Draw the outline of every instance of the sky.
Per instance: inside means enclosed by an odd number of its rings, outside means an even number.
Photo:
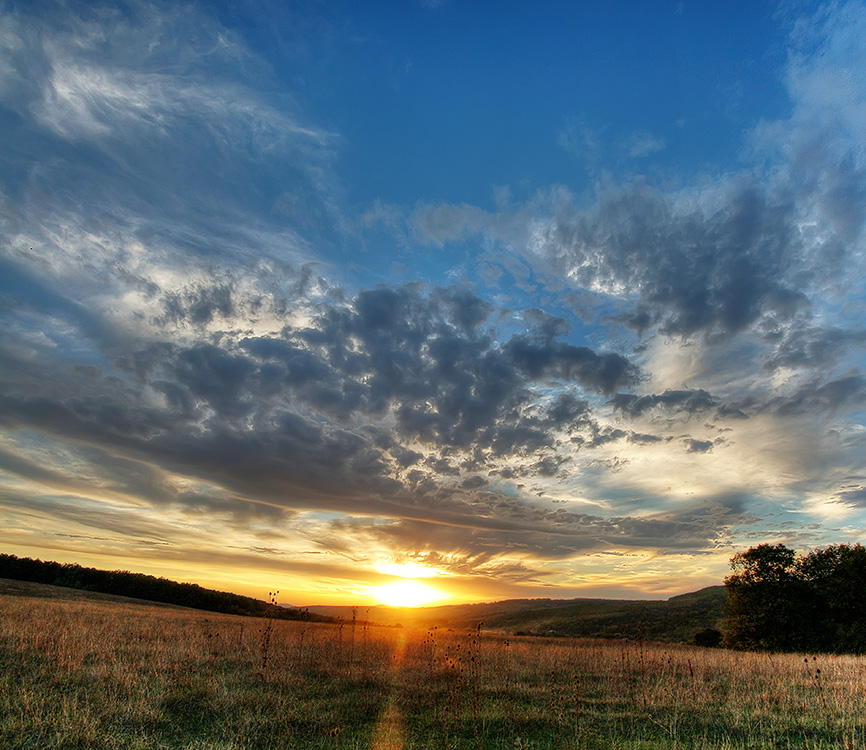
[[[287,604],[457,602],[534,597],[664,598],[722,582],[733,554],[765,541],[804,550],[866,538],[866,242],[866,9],[863,2],[500,2],[449,0],[151,2],[1,1],[0,18],[0,552],[152,574],[264,598],[276,588]]]

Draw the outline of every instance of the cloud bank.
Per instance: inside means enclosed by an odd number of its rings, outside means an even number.
[[[9,548],[141,560],[171,572],[188,561],[227,569],[255,568],[351,594],[382,559],[411,559],[499,594],[617,583],[662,592],[673,574],[687,570],[688,581],[711,582],[736,546],[770,538],[803,545],[860,538],[864,525],[863,227],[866,208],[863,6],[853,2],[791,22],[785,81],[792,105],[787,119],[756,121],[744,138],[740,164],[723,173],[680,178],[674,188],[644,176],[608,176],[582,197],[564,186],[543,186],[523,202],[500,185],[493,209],[462,202],[352,205],[340,177],[341,135],[316,121],[250,42],[196,6],[149,4],[83,6],[46,4],[6,11],[0,23],[0,106],[9,128],[1,167],[0,496]],[[441,278],[404,268],[403,281],[359,281],[345,255],[384,241],[410,265],[431,252],[450,268]],[[667,152],[669,141],[641,126],[615,142],[633,163]],[[567,149],[588,148],[604,135],[576,119],[551,139]],[[358,265],[385,264],[365,248]]]

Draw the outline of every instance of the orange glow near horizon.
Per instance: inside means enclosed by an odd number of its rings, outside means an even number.
[[[398,607],[419,607],[437,601],[450,598],[448,595],[427,584],[411,579],[405,579],[370,588],[370,595],[382,604]]]
[[[441,575],[441,571],[412,561],[397,563],[390,562],[382,563],[374,567],[378,572],[407,579],[424,578],[433,577]]]

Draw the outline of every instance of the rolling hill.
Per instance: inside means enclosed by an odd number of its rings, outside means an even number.
[[[667,642],[689,642],[698,631],[718,627],[724,616],[726,594],[723,586],[712,586],[698,591],[673,597],[665,601],[588,599],[526,599],[477,604],[451,605],[412,609],[381,606],[357,609],[356,618],[384,625],[412,625],[426,627],[474,628],[483,622],[483,629],[516,634],[551,635],[578,637],[633,638]],[[308,610],[320,614],[351,621],[352,607],[312,606]]]
[[[74,596],[76,592],[105,597],[112,595],[220,612],[253,616],[326,621],[331,618],[382,625],[474,629],[482,624],[483,629],[518,635],[643,639],[664,642],[690,642],[699,631],[719,627],[724,616],[727,597],[723,586],[714,586],[665,600],[553,599],[518,599],[475,604],[445,605],[423,608],[327,606],[311,606],[303,610],[279,606],[234,594],[209,590],[190,583],[182,583],[126,571],[108,571],[0,554],[0,585],[0,594],[55,596]],[[39,594],[37,584],[44,585]]]

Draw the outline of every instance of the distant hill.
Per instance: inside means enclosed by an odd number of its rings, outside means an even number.
[[[85,600],[103,602],[142,604],[149,607],[172,609],[178,608],[178,606],[131,597],[96,592],[88,590],[35,582],[0,578],[0,596],[16,596],[71,601]]]
[[[515,634],[524,634],[614,638],[637,638],[666,642],[689,642],[702,630],[719,627],[724,614],[727,597],[724,586],[713,586],[662,601],[637,600],[577,599],[564,600],[546,599],[507,600],[491,603],[441,606],[415,609],[387,607],[358,608],[356,617],[385,625],[394,624],[472,629],[483,621],[483,628]],[[336,618],[352,619],[352,607],[309,607],[311,612]]]
[[[125,571],[108,571],[67,563],[61,563],[28,558],[19,558],[14,555],[0,554],[0,578],[44,584],[86,591],[125,597],[228,614],[296,620],[303,619],[327,621],[326,617],[300,610],[278,606],[249,597],[204,588],[196,584],[175,582],[169,579]]]
[[[554,633],[558,635],[590,637],[621,637],[672,642],[687,642],[692,640],[697,632],[710,628],[718,628],[723,617],[727,596],[723,586],[714,586],[663,601],[632,600],[628,601],[602,600],[576,600],[569,606],[554,609],[532,610],[495,616],[485,623],[486,627],[518,632]]]
[[[73,596],[75,591],[97,596],[115,596],[239,615],[321,621],[352,620],[353,614],[358,620],[386,626],[396,625],[466,629],[473,629],[483,622],[483,629],[515,634],[550,635],[578,637],[635,638],[665,642],[690,642],[699,631],[719,627],[725,614],[727,595],[724,586],[714,586],[663,601],[591,599],[518,599],[487,603],[440,606],[414,609],[389,607],[313,606],[302,609],[280,607],[256,599],[127,571],[109,571],[0,554],[0,580],[0,594],[63,596],[58,590],[40,589],[24,582],[60,587]]]

